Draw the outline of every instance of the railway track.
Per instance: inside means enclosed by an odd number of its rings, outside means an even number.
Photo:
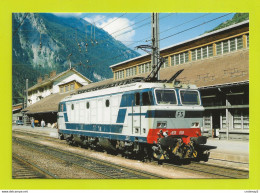
[[[28,179],[47,178],[51,178],[49,179],[55,178],[55,179],[59,178],[59,177],[46,170],[35,164],[27,160],[20,156],[15,153],[13,153],[12,156],[12,178],[17,179]]]
[[[187,171],[195,171],[203,174],[207,174],[213,178],[217,178],[236,179],[247,179],[249,176],[249,172],[246,170],[237,169],[220,166],[213,165],[191,161],[189,164],[185,165],[174,165],[174,167],[177,167]],[[164,165],[168,167],[172,167],[172,164],[168,163],[164,163]]]
[[[151,173],[140,171],[122,166],[117,165],[109,162],[103,161],[101,161],[97,159],[84,156],[74,153],[68,152],[63,150],[48,146],[39,144],[28,140],[22,139],[15,137],[13,137],[13,142],[26,147],[48,155],[54,157],[59,160],[67,162],[67,164],[72,164],[99,174],[100,175],[104,176],[104,178],[113,179],[159,179],[164,177],[160,176]]]
[[[248,178],[249,174],[250,173],[246,170],[237,169],[228,167],[213,165],[205,163],[201,163],[192,161],[190,163],[178,165],[171,163],[163,163],[163,167],[173,168],[178,168],[182,170],[194,172],[209,176],[212,178],[217,178],[240,179],[244,179]],[[43,136],[36,133],[26,132],[15,131],[14,133],[21,134],[25,134],[33,137],[34,138],[40,139],[44,138],[43,139],[57,143],[66,144],[66,142],[58,140],[58,139],[47,137],[49,136]],[[158,162],[154,161],[150,164],[158,164],[156,163]],[[101,160],[96,160],[99,161]]]

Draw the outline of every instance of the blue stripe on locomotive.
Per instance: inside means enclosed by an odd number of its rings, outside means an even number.
[[[77,129],[70,130],[66,129],[64,130],[60,130],[61,133],[66,134],[74,134],[86,136],[93,137],[106,138],[116,140],[132,141],[136,141],[146,143],[147,141],[146,137],[141,137],[121,135],[120,133],[116,134],[112,133],[102,133],[98,131],[91,132],[93,131],[91,130],[75,130]],[[76,125],[78,125],[78,129],[79,128],[80,128],[82,124],[73,124],[75,125],[72,127],[77,127]],[[100,124],[101,128],[106,129],[107,125],[101,125]],[[89,128],[91,128],[91,125],[88,125]],[[123,127],[122,125],[118,125],[121,126],[121,130]],[[120,129],[120,127],[116,128],[119,129]],[[67,122],[66,126],[68,124]],[[113,126],[115,125],[110,125]],[[110,128],[112,128],[111,126]],[[94,128],[94,125],[93,126]]]
[[[118,115],[116,123],[124,123],[125,122],[125,118],[127,109],[120,109],[119,108]]]
[[[120,133],[122,133],[123,125],[111,124],[86,124],[70,123],[66,123],[66,128],[69,129],[76,130],[91,131],[96,132],[94,131],[103,132]]]

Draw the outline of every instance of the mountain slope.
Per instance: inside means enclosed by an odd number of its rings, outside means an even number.
[[[241,22],[249,19],[249,13],[236,13],[233,17],[233,18],[222,23],[218,25],[218,26],[211,30],[204,33],[207,33],[221,29],[237,23],[240,23]]]
[[[140,55],[140,54],[130,49],[120,42],[116,40],[105,31],[94,26],[82,19],[73,17],[65,18],[46,13],[31,13],[27,14],[17,13],[13,13],[13,47],[12,51],[13,73],[13,97],[23,96],[23,91],[25,88],[25,79],[29,78],[29,87],[35,84],[38,76],[43,76],[53,70],[55,70],[59,73],[69,68],[69,59],[71,62],[73,67],[92,81],[97,81],[103,79],[112,77],[112,73],[109,66],[118,62],[126,60]]]

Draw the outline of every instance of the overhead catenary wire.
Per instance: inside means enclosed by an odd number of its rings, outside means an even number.
[[[114,39],[116,37],[118,37],[125,34],[130,32],[136,29],[143,27],[147,25],[150,25],[150,21],[146,23],[141,25],[129,30],[115,36],[114,35]],[[118,32],[124,30],[122,29],[126,29],[132,26],[142,22],[143,21],[148,20],[146,19],[150,19],[150,17],[148,17],[146,18],[141,21],[126,27],[119,30],[110,34],[111,35]],[[162,19],[166,18],[175,13],[171,13],[161,18]]]
[[[215,18],[206,22],[204,22],[198,25],[196,25],[192,27],[181,31],[165,37],[159,40],[160,41],[167,39],[171,37],[187,31],[198,27],[206,24],[221,18],[229,15],[233,13],[229,13],[227,14],[226,14],[222,16]]]
[[[208,13],[206,14],[205,14],[201,16],[195,18],[191,20],[189,20],[185,22],[175,26],[169,28],[163,31],[159,32],[159,34],[165,33],[166,32],[170,30],[181,26],[196,20],[206,16],[207,15],[211,14],[212,13]],[[141,39],[142,40],[132,41],[135,42],[145,42],[150,41],[151,37],[150,35],[149,37]],[[125,46],[130,46],[136,43],[133,43]]]
[[[120,18],[126,14],[127,13],[125,13],[121,15],[107,24],[104,26],[99,29],[104,29],[106,27]]]
[[[222,18],[231,14],[233,13],[229,13],[224,15],[223,15],[219,17],[213,19],[202,23],[198,25],[188,28],[179,32],[173,34],[169,36],[165,37],[161,39],[160,38],[160,42],[162,40],[164,40],[171,37],[185,32],[191,30],[195,28],[206,24],[214,21],[218,19]],[[123,54],[125,53],[121,54],[111,58],[106,58],[106,60],[113,60],[123,55],[125,55]],[[137,43],[133,43],[129,45],[128,46],[135,44]],[[151,41],[150,39],[149,41]]]

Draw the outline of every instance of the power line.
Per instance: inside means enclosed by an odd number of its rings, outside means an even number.
[[[207,15],[211,14],[212,13],[208,13],[206,14],[205,14],[196,18],[193,19],[185,22],[181,24],[171,27],[165,30],[160,32],[159,34],[165,33],[166,32],[170,30],[181,26],[196,20],[206,16]],[[144,41],[146,42],[150,40],[151,38],[151,36],[149,36],[149,37],[141,39],[142,40],[135,41],[138,42],[144,42]],[[133,43],[125,46],[130,46],[136,43]]]
[[[104,29],[106,27],[120,18],[126,14],[125,12],[124,14],[123,14],[112,21],[107,24],[101,28],[99,29]]]
[[[233,13],[229,13],[227,14],[226,14],[222,16],[216,18],[208,21],[206,22],[204,22],[200,24],[187,29],[181,31],[171,35],[165,37],[159,40],[160,41],[164,40],[171,37],[187,31],[195,28],[206,24],[221,18],[231,14]]]
[[[189,30],[193,29],[202,25],[204,25],[211,22],[226,16],[231,14],[233,13],[230,13],[226,14],[222,16],[215,18],[206,22],[204,22],[198,25],[194,26],[190,28],[188,28],[186,29],[171,35],[163,38],[161,39],[160,40],[160,41],[176,35],[183,33]],[[108,60],[112,60],[117,58],[125,54],[121,54],[119,55],[111,58],[105,59]],[[126,45],[129,46],[137,43],[132,43],[134,44]],[[151,41],[150,39],[149,41]]]
[[[142,20],[133,24],[123,28],[114,32],[109,35],[111,35],[118,32],[123,30],[124,29],[128,28],[132,26],[142,22],[148,19],[150,19],[150,17],[147,17]]]
[[[125,32],[124,32],[121,34],[116,35],[115,37],[117,37],[130,32],[136,29],[140,28],[149,24],[151,23],[149,22],[146,23],[141,25]],[[121,29],[117,31],[110,34],[111,35],[122,30],[130,27],[139,23],[140,23],[145,20],[150,19],[150,17],[148,17],[144,19],[143,20],[138,22],[134,24]],[[168,17],[174,13],[170,13],[170,14],[163,17],[160,19],[163,19],[167,17]]]

